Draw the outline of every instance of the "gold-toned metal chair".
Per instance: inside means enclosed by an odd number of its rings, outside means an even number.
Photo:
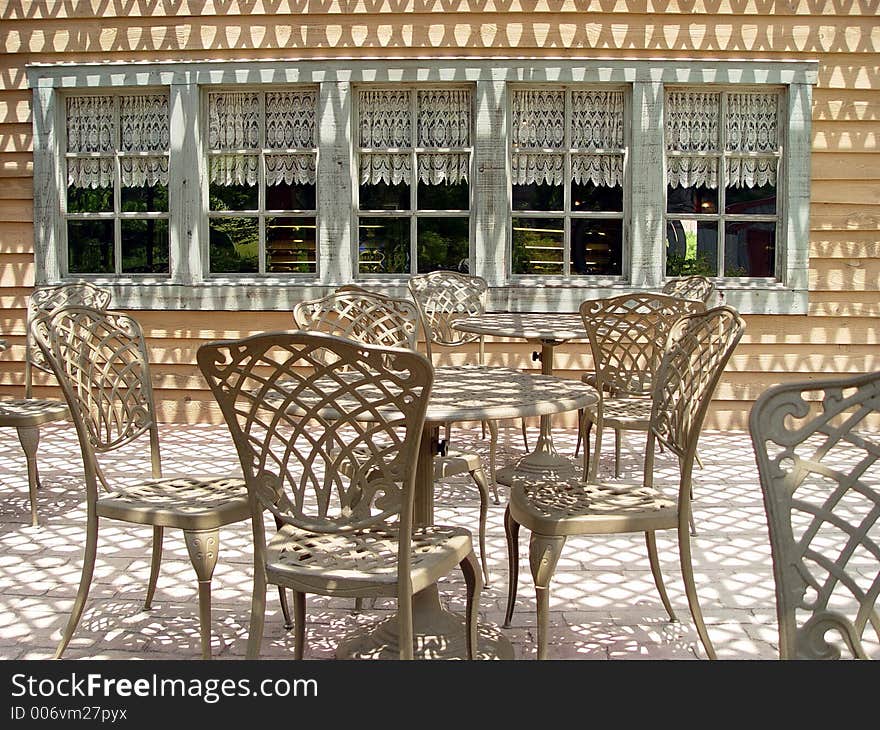
[[[700,275],[693,275],[684,277],[669,279],[662,288],[661,292],[670,296],[700,301],[708,307],[714,304],[715,285],[708,277]]]
[[[583,380],[596,388],[599,395],[597,403],[583,411],[584,469],[585,478],[595,479],[601,453],[603,429],[607,426],[615,431],[615,477],[620,477],[621,432],[626,430],[648,432],[650,419],[652,384],[669,332],[676,321],[684,315],[706,310],[701,302],[652,293],[635,293],[583,302],[579,309],[587,333],[595,371],[583,376]],[[594,452],[590,454],[590,433],[594,425],[596,430]]]
[[[880,409],[880,371],[856,376],[784,384],[770,388],[757,399],[751,410],[749,424],[767,516],[774,574],[780,659],[840,659],[844,646],[852,658],[880,658],[880,465],[880,439],[876,430]]]
[[[111,292],[87,282],[78,282],[36,289],[28,299],[26,331],[25,372],[25,395],[23,399],[0,400],[0,427],[15,427],[26,458],[32,526],[39,525],[37,506],[37,490],[41,486],[36,455],[40,439],[40,426],[51,422],[68,420],[68,408],[64,402],[56,399],[39,399],[33,397],[33,369],[51,372],[42,354],[33,341],[32,327],[37,320],[65,306],[80,305],[104,309],[110,304]]]
[[[691,478],[698,439],[713,393],[724,368],[744,329],[743,319],[730,307],[718,307],[703,313],[686,315],[675,324],[653,381],[650,422],[642,481],[634,484],[519,478],[514,482],[505,516],[509,561],[509,587],[505,626],[510,625],[516,597],[519,560],[518,535],[521,525],[530,530],[530,563],[536,591],[538,659],[546,658],[550,582],[568,536],[644,532],[651,569],[661,600],[672,621],[677,620],[663,583],[654,532],[665,529],[677,529],[681,570],[690,611],[700,638],[709,658],[716,658],[698,602],[691,560],[689,517],[691,509]],[[655,441],[661,443],[678,457],[680,476],[675,495],[669,496],[653,485]]]
[[[247,657],[256,659],[262,639],[267,583],[291,589],[294,594],[296,659],[304,655],[306,594],[353,597],[392,597],[397,599],[400,658],[413,658],[412,596],[461,566],[467,585],[467,658],[474,657],[478,600],[480,592],[479,569],[468,530],[445,526],[412,527],[416,464],[433,377],[433,366],[422,354],[406,349],[377,347],[329,335],[303,331],[267,333],[239,340],[204,344],[197,353],[198,364],[222,410],[236,446],[251,498],[255,575]],[[283,527],[267,540],[263,516],[267,509]]]
[[[367,291],[355,285],[346,287],[322,298],[297,303],[293,309],[293,320],[300,329],[335,335],[367,344],[416,350],[419,322],[418,310],[414,302]],[[473,479],[480,493],[480,512],[478,537],[484,580],[487,586],[490,579],[485,545],[490,483],[478,454],[444,447],[434,460],[434,475],[435,481],[466,473]]]
[[[87,518],[83,571],[75,602],[54,657],[60,658],[72,637],[84,609],[96,562],[99,520],[103,518],[153,527],[152,565],[144,607],[149,610],[157,586],[165,527],[183,530],[188,553],[198,579],[201,644],[203,658],[211,657],[211,582],[219,551],[219,528],[251,517],[244,480],[227,476],[199,478],[192,475],[162,479],[159,439],[147,352],[141,328],[136,320],[125,314],[84,307],[65,307],[48,316],[33,332],[38,345],[59,382],[79,438],[84,465]],[[110,484],[99,462],[99,456],[128,445],[146,434],[150,440],[151,476],[134,483]]]

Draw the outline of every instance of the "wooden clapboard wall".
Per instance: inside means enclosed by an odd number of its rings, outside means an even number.
[[[748,331],[732,360],[718,391],[709,426],[743,429],[751,402],[769,385],[782,381],[879,369],[880,253],[880,35],[876,2],[865,0],[593,0],[93,0],[0,0],[0,197],[0,329],[12,347],[0,357],[0,396],[21,393],[25,301],[33,286],[32,130],[25,64],[35,62],[267,58],[372,55],[558,55],[568,49],[608,58],[817,59],[821,65],[813,100],[809,316],[748,316]],[[137,311],[150,343],[158,398],[165,421],[219,421],[194,362],[194,353],[202,341],[291,326],[287,312],[259,313]],[[529,344],[496,340],[488,345],[489,362],[534,368]],[[558,347],[556,361],[561,374],[576,378],[588,364],[582,344]],[[47,378],[36,393],[58,395]]]

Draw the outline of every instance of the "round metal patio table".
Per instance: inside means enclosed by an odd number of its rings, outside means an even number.
[[[414,521],[416,526],[434,524],[434,479],[433,458],[437,454],[440,427],[448,421],[476,421],[539,416],[582,408],[597,401],[595,391],[581,382],[549,376],[535,376],[512,368],[466,365],[435,368],[435,376],[427,411],[417,464]],[[442,609],[436,584],[413,596],[413,620],[416,643],[416,656],[431,659],[464,658],[466,654],[464,618]],[[337,651],[339,658],[398,658],[396,615],[374,626],[359,630],[341,643]],[[483,623],[479,627],[478,657],[512,659],[512,647],[497,627]]]

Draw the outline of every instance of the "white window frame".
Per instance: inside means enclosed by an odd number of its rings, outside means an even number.
[[[665,144],[662,121],[665,86],[784,87],[781,127],[787,147],[781,168],[777,279],[771,282],[718,280],[724,299],[744,313],[806,313],[808,297],[809,208],[812,88],[818,81],[816,61],[566,58],[306,59],[291,61],[213,61],[134,63],[32,64],[26,70],[33,93],[35,262],[37,286],[65,280],[62,257],[63,230],[59,196],[65,191],[60,162],[63,94],[164,88],[170,89],[171,144],[169,172],[170,277],[93,277],[111,289],[117,306],[134,309],[285,310],[303,298],[320,295],[355,279],[356,176],[353,91],[358,84],[391,83],[446,85],[474,84],[471,200],[473,273],[485,277],[490,285],[488,308],[499,311],[576,311],[581,300],[635,290],[658,290],[664,282],[665,245]],[[620,85],[629,89],[630,169],[635,171],[628,184],[629,214],[623,218],[627,245],[624,275],[620,282],[517,280],[510,276],[509,90],[518,84]],[[318,274],[314,276],[206,276],[203,258],[208,235],[200,182],[205,177],[199,99],[208,88],[318,84]],[[406,295],[407,276],[368,283],[391,294]]]

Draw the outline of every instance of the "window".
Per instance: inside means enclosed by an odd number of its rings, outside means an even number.
[[[315,127],[317,93],[315,89],[286,89],[271,91],[223,91],[208,93],[208,171],[209,271],[213,274],[315,274],[317,269],[316,222],[316,160]]]
[[[667,90],[665,98],[667,171],[667,233],[666,272],[668,276],[691,274],[731,277],[776,277],[776,247],[778,223],[777,184],[780,155],[779,130],[779,96],[777,92],[685,90]]]
[[[359,176],[358,203],[359,212],[357,269],[359,274],[399,274],[422,273],[438,269],[466,271],[470,269],[470,236],[471,90],[466,88],[426,88],[418,89],[360,89],[358,95],[358,148]]]
[[[66,243],[66,271],[70,274],[167,274],[169,270],[168,160],[169,142],[168,98],[166,94],[68,96],[66,100],[66,193],[64,204]]]
[[[625,149],[624,94],[621,90],[544,88],[514,90],[512,96],[511,174],[512,194],[512,274],[550,276],[589,275],[618,276],[622,274],[624,237],[623,232],[624,198],[623,182]]]

